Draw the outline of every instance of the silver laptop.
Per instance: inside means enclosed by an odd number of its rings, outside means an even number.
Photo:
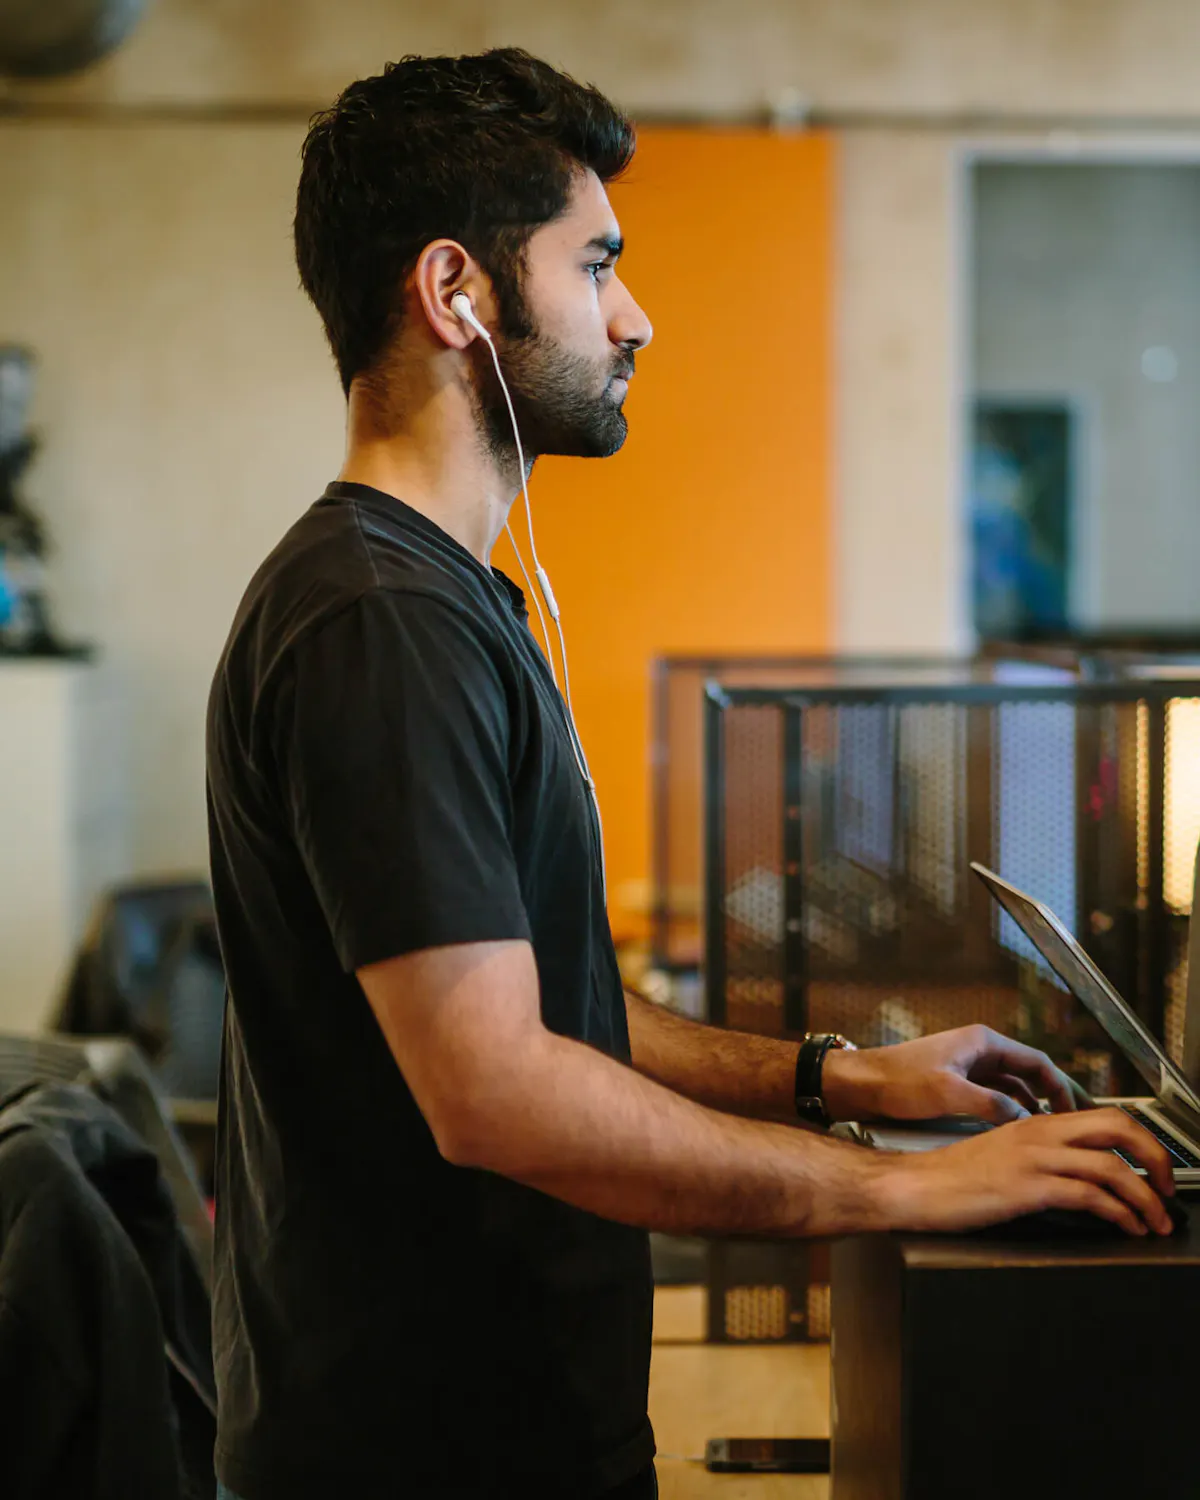
[[[1153,1094],[1143,1098],[1104,1099],[1095,1102],[1119,1107],[1158,1138],[1172,1155],[1175,1181],[1181,1185],[1200,1184],[1200,1096],[1052,911],[980,864],[972,863],[971,868],[1031,941],[1071,993],[1101,1025],[1112,1041],[1146,1082]],[[941,1121],[915,1127],[874,1123],[856,1128],[857,1138],[883,1149],[910,1151],[931,1149],[949,1144],[967,1131],[986,1129],[984,1124],[963,1122],[943,1129]]]
[[[1176,1183],[1200,1184],[1200,1096],[1159,1044],[1051,910],[976,862],[970,866],[998,902],[1024,932],[1072,994],[1095,1019],[1153,1092],[1150,1097],[1096,1101],[1120,1107],[1157,1137],[1172,1155]]]

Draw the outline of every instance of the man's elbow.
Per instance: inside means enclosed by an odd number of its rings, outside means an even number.
[[[489,1111],[457,1101],[438,1109],[428,1121],[439,1155],[452,1166],[504,1173],[513,1169],[508,1147],[511,1143],[511,1131]]]
[[[421,1101],[421,1108],[440,1156],[452,1166],[471,1167],[481,1165],[472,1158],[479,1154],[478,1140],[480,1133],[469,1118],[468,1111],[456,1102],[439,1102],[434,1106],[431,1101]]]
[[[550,1142],[545,1140],[548,1116],[543,1104],[554,1091],[554,1040],[541,1030],[508,1046],[489,1047],[484,1056],[440,1058],[438,1067],[429,1069],[414,1091],[441,1156],[451,1165],[515,1176],[543,1157]],[[506,1059],[497,1067],[496,1057]]]
[[[431,1127],[438,1153],[449,1165],[465,1168],[484,1168],[488,1165],[483,1159],[482,1141],[479,1132],[472,1129],[464,1122],[457,1121],[453,1123],[443,1120]]]

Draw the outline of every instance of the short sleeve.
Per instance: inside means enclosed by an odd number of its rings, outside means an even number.
[[[508,771],[509,709],[502,679],[477,631],[449,605],[422,595],[378,590],[367,595],[293,647],[290,680],[280,696],[274,728],[282,799],[301,858],[328,925],[339,960],[346,971],[426,947],[530,937],[511,838],[513,815]]]

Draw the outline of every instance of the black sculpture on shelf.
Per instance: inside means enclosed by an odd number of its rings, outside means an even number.
[[[54,653],[61,649],[50,626],[44,591],[44,560],[48,541],[42,523],[20,498],[19,483],[36,450],[37,443],[26,423],[32,393],[35,361],[32,351],[20,345],[0,345],[0,651],[35,654]]]
[[[53,78],[73,74],[91,65],[125,41],[146,8],[146,0],[26,0],[15,4],[0,0],[0,73],[16,78]]]

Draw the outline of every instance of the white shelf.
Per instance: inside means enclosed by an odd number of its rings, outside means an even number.
[[[0,657],[0,1030],[35,1031],[43,1025],[59,993],[90,905],[101,886],[120,873],[120,810],[103,789],[112,786],[113,736],[103,731],[114,719],[114,703],[103,675],[92,664],[78,659]]]

